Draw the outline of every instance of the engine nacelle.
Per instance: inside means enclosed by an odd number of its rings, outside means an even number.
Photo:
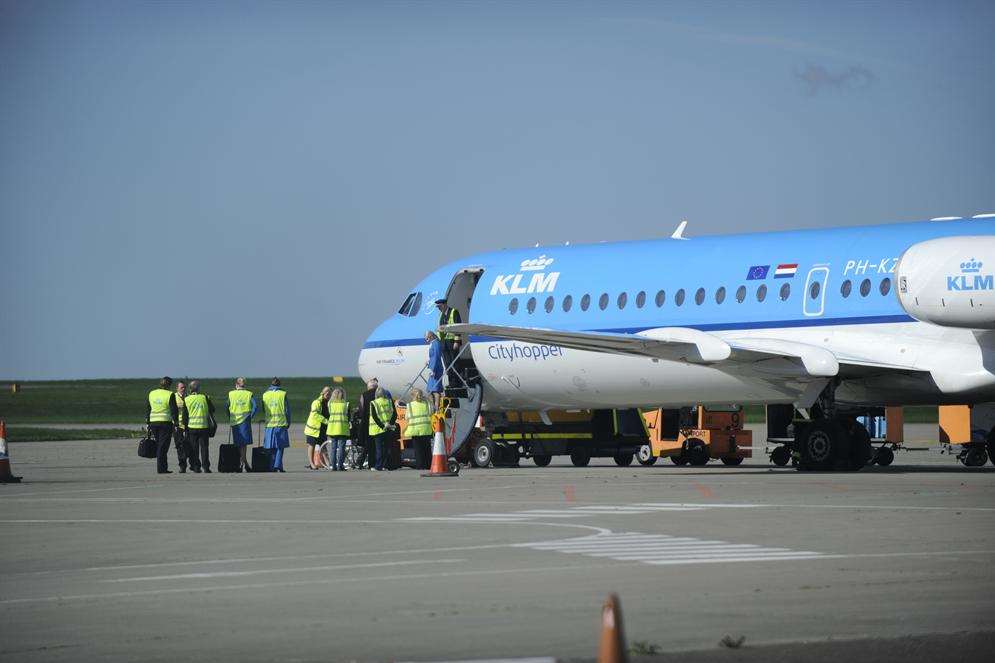
[[[917,320],[943,326],[974,329],[995,329],[995,235],[982,235],[940,238],[915,244],[902,254],[896,269],[897,292],[901,305],[908,314]]]

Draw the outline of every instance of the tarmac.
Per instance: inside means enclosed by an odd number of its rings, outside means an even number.
[[[610,459],[595,459],[588,468],[575,468],[562,458],[542,469],[525,460],[519,468],[468,469],[455,478],[422,478],[417,471],[332,473],[305,471],[303,450],[288,451],[285,474],[156,475],[154,461],[137,457],[133,440],[12,444],[12,466],[24,483],[0,487],[0,659],[23,661],[219,661],[431,661],[536,657],[591,661],[597,652],[601,603],[611,591],[621,596],[627,638],[639,661],[988,660],[995,626],[995,466],[968,470],[934,448],[899,453],[893,466],[850,473],[804,473],[768,465],[764,456],[737,467],[616,466]]]

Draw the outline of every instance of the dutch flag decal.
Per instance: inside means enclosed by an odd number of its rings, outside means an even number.
[[[776,278],[793,278],[796,272],[798,265],[796,262],[791,264],[781,264],[777,265],[774,276]]]

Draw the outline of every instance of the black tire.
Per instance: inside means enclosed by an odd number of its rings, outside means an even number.
[[[686,457],[690,465],[697,467],[705,466],[710,461],[708,448],[703,441],[695,438],[686,440],[684,450],[682,455]]]
[[[894,460],[895,455],[892,448],[885,446],[878,449],[875,453],[873,462],[883,467],[891,465]]]
[[[721,460],[724,465],[731,466],[736,466],[741,465],[744,459],[741,457],[725,457],[721,459]]]
[[[988,454],[984,448],[980,446],[973,446],[966,451],[961,457],[962,463],[968,467],[982,467],[988,460]]]
[[[791,461],[791,451],[789,447],[785,445],[776,447],[771,453],[770,459],[773,464],[779,467],[784,467]]]
[[[874,452],[870,435],[865,427],[855,420],[850,420],[847,427],[850,438],[850,453],[849,458],[851,470],[856,471],[871,463],[874,456]]]
[[[681,455],[674,455],[669,457],[671,461],[674,465],[681,466],[688,464],[688,459],[684,455],[680,454]]]
[[[995,466],[995,429],[988,433],[987,444],[987,449],[989,460]]]
[[[798,445],[801,458],[798,466],[800,470],[832,470],[839,464],[849,465],[849,457],[847,441],[847,437],[838,423],[827,419],[820,419],[806,424],[799,432]]]
[[[447,461],[447,468],[450,473],[458,474],[460,470],[460,463],[453,458],[449,458]]]
[[[631,466],[633,462],[634,458],[634,454],[615,454],[614,459],[617,466],[624,467]]]
[[[485,468],[491,465],[495,457],[495,452],[494,443],[488,438],[477,443],[474,447],[471,454],[471,461],[476,467]]]
[[[553,456],[546,454],[533,454],[533,461],[537,467],[544,467],[548,466],[551,462]]]
[[[584,467],[588,465],[591,459],[591,454],[589,450],[580,448],[578,448],[571,451],[570,454],[571,461],[575,467]]]
[[[647,444],[640,447],[636,455],[636,459],[639,464],[645,466],[653,466],[659,458],[653,455],[653,454],[651,445]]]

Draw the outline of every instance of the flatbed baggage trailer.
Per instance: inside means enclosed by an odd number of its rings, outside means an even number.
[[[720,459],[724,465],[740,465],[745,458],[752,457],[752,432],[743,428],[745,415],[742,407],[727,409],[715,408],[711,409],[700,405],[693,408],[649,410],[643,413],[649,435],[651,449],[654,457],[669,457],[675,465],[703,466],[713,459]]]

